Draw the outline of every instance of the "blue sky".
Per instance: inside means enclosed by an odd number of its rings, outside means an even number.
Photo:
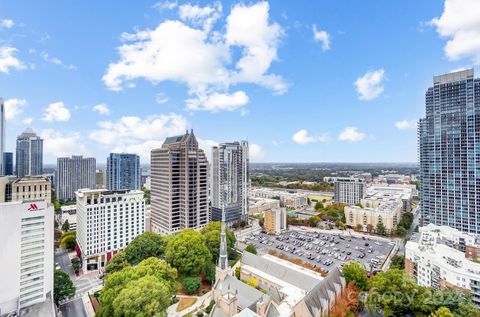
[[[205,149],[218,142],[248,139],[251,143],[251,161],[300,162],[415,162],[417,157],[415,120],[424,115],[424,91],[432,82],[433,75],[475,65],[480,62],[480,2],[475,0],[418,1],[411,0],[393,1],[234,1],[160,2],[132,1],[24,2],[7,0],[0,3],[0,94],[7,103],[7,151],[14,151],[15,137],[29,126],[45,138],[45,163],[56,162],[56,157],[77,154],[93,156],[102,163],[110,151],[138,152],[147,164],[150,149],[161,145],[164,137],[193,128]]]

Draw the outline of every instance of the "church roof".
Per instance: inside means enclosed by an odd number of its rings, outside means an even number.
[[[263,298],[265,294],[258,290],[239,280],[235,277],[226,274],[225,279],[216,284],[215,288],[220,294],[225,295],[228,293],[237,296],[237,303],[242,309],[247,308],[252,308],[256,311],[256,303]]]

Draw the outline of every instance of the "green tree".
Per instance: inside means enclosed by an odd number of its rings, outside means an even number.
[[[470,302],[463,302],[459,304],[459,311],[458,315],[462,317],[464,316],[473,317],[480,317],[480,309]]]
[[[255,246],[256,245],[250,244],[249,243],[245,249],[245,251],[249,252],[253,254],[257,254],[257,250]]]
[[[124,268],[129,265],[128,261],[126,259],[125,254],[123,251],[116,254],[112,257],[110,261],[108,261],[106,266],[104,272],[108,274],[120,271]]]
[[[72,267],[75,273],[78,273],[80,271],[81,265],[80,259],[77,257],[75,257],[71,259],[71,261]]]
[[[147,275],[151,275],[156,277],[160,280],[165,282],[168,288],[172,294],[177,290],[177,269],[173,268],[165,261],[159,259],[155,257],[151,257],[141,262],[138,266],[135,267],[135,277],[142,277]]]
[[[54,199],[54,211],[57,213],[61,212],[61,205],[60,201],[56,199],[55,201]]]
[[[220,231],[214,230],[210,231],[209,231],[202,235],[204,236],[206,245],[209,250],[211,254],[211,259],[212,263],[217,261],[219,257],[221,237],[220,236]]]
[[[171,295],[168,288],[165,283],[157,279],[153,276],[144,276],[144,277],[129,282],[125,288],[123,288],[113,302],[113,316],[118,317],[142,317],[161,316],[165,315],[171,300]]]
[[[359,232],[363,230],[363,226],[361,224],[357,224],[355,227],[355,230]]]
[[[309,218],[309,225],[312,227],[317,227],[318,224],[320,220],[319,217],[315,216],[313,216]]]
[[[54,302],[58,305],[60,301],[70,298],[75,295],[75,288],[68,274],[64,272],[59,270],[54,270]]]
[[[405,267],[405,259],[403,256],[395,255],[394,255],[391,260],[391,263],[390,268],[394,268],[403,270]]]
[[[205,276],[208,282],[212,285],[214,284],[215,280],[216,271],[216,267],[213,263],[209,263],[206,268],[205,271]]]
[[[195,294],[200,287],[201,283],[200,278],[196,277],[184,277],[182,283],[183,288],[186,294],[190,295]]]
[[[432,317],[455,317],[455,316],[448,308],[444,307],[440,307],[434,312],[429,316]]]
[[[379,222],[376,227],[377,234],[382,235],[386,235],[386,229],[384,225],[382,224],[384,223]]]
[[[61,246],[70,251],[71,251],[75,250],[76,242],[76,235],[67,235],[61,239]]]
[[[342,271],[344,275],[345,279],[347,283],[353,282],[357,288],[364,291],[367,289],[368,283],[368,279],[367,274],[365,270],[361,265],[360,263],[356,262],[351,262],[343,266]]]
[[[314,207],[316,211],[320,211],[324,209],[324,206],[322,202],[318,202],[314,205],[316,206]]]
[[[147,205],[151,204],[151,191],[147,189],[144,186],[143,190],[144,194],[144,198]]]
[[[62,226],[62,231],[66,232],[69,231],[70,227],[70,225],[68,219],[66,220],[65,221]]]
[[[125,257],[128,262],[132,265],[136,265],[142,261],[148,258],[153,257],[160,257],[164,252],[166,245],[166,240],[161,236],[155,233],[151,232],[146,232],[136,237],[126,248],[124,252],[125,252]]]
[[[165,253],[165,258],[169,264],[176,268],[182,275],[193,276],[203,271],[211,260],[211,254],[205,243],[205,237],[199,233],[191,229],[183,230],[183,231],[171,238],[167,245]]]
[[[395,232],[397,236],[398,236],[402,237],[406,235],[407,231],[404,227],[400,226],[397,226],[397,228]]]
[[[236,267],[235,270],[235,276],[239,281],[241,278],[241,271],[240,267]]]
[[[203,228],[200,231],[202,235],[206,234],[207,232],[214,231],[218,231],[220,236],[221,230],[221,222],[215,221],[214,222],[210,222]],[[236,239],[233,231],[227,228],[226,230],[227,238],[227,243],[229,248],[233,248],[235,247]]]
[[[259,282],[255,277],[251,277],[246,280],[246,284],[247,284],[252,287],[254,288],[258,288],[259,284]]]

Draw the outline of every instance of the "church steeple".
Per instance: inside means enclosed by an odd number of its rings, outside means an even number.
[[[222,212],[221,233],[221,237],[220,250],[218,264],[218,268],[221,270],[227,270],[229,267],[227,245],[226,229],[225,218],[225,209],[223,204],[222,208]]]

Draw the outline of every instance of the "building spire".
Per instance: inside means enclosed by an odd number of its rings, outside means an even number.
[[[222,206],[222,212],[221,233],[221,238],[220,249],[218,265],[219,269],[224,270],[228,269],[229,267],[228,259],[227,244],[225,217],[225,205],[223,201]]]

